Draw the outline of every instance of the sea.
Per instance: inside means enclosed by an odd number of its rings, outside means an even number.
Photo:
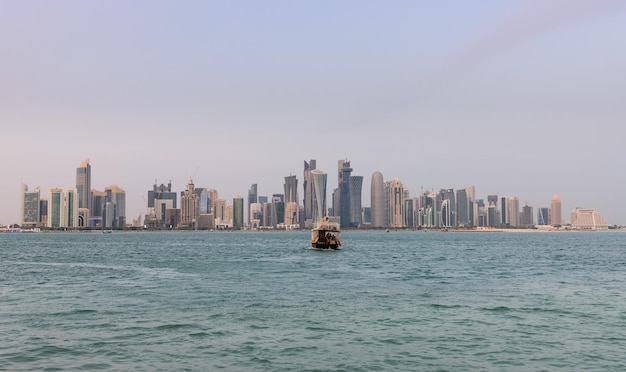
[[[588,371],[626,371],[626,232],[483,232],[393,231],[344,231],[342,251],[310,251],[310,232],[182,232],[44,233],[0,234],[0,370],[25,371],[107,370],[112,371]]]

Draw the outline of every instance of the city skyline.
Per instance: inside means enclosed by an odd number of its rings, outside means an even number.
[[[339,187],[333,191],[326,172],[317,168],[317,159],[304,162],[302,178],[311,177],[311,198],[313,206],[310,218],[305,217],[305,198],[300,199],[287,209],[287,203],[298,196],[298,176],[290,174],[284,177],[283,194],[270,191],[264,195],[258,191],[258,184],[254,183],[248,191],[247,206],[244,210],[244,198],[237,194],[231,198],[223,198],[223,190],[217,190],[210,185],[196,185],[192,179],[180,187],[176,187],[170,179],[167,185],[154,182],[152,190],[147,189],[147,200],[145,194],[140,197],[144,200],[144,209],[133,215],[126,215],[126,207],[128,203],[125,190],[118,186],[107,186],[104,192],[92,188],[89,199],[100,196],[108,200],[114,209],[108,213],[120,222],[104,222],[104,227],[124,226],[126,221],[131,222],[135,216],[147,226],[158,227],[146,219],[157,210],[156,218],[164,223],[167,218],[178,218],[182,227],[194,226],[201,213],[211,213],[210,207],[201,203],[202,195],[212,200],[224,204],[219,207],[223,209],[234,208],[230,212],[230,218],[234,218],[238,228],[247,227],[252,216],[250,209],[251,202],[268,201],[268,196],[272,194],[272,200],[280,196],[284,210],[292,214],[291,221],[303,218],[299,223],[304,226],[307,219],[314,223],[326,215],[335,216],[339,219],[343,218],[342,207],[336,212],[328,200],[340,191],[342,175],[347,175],[352,181],[359,180],[357,189],[361,192],[363,176],[358,175],[348,176],[354,170],[350,167],[351,161],[339,159],[337,181]],[[371,182],[367,192],[353,195],[353,199],[360,199],[361,208],[371,208],[372,219],[367,223],[374,227],[407,227],[405,213],[413,213],[405,210],[407,201],[422,198],[434,198],[436,194],[441,194],[437,203],[442,203],[438,210],[441,216],[422,217],[433,220],[419,225],[427,226],[433,221],[435,226],[453,227],[466,224],[470,220],[477,224],[478,209],[474,212],[456,207],[470,201],[483,202],[485,206],[495,206],[494,215],[487,218],[498,220],[497,226],[509,225],[513,227],[548,224],[555,225],[566,224],[570,221],[563,217],[582,209],[589,209],[599,213],[595,207],[584,207],[576,206],[569,211],[563,208],[560,197],[555,194],[549,201],[542,204],[530,204],[525,200],[523,207],[518,196],[501,194],[482,194],[476,191],[476,185],[453,188],[422,189],[418,192],[413,192],[397,177],[387,181],[379,170],[371,174]],[[29,203],[34,205],[34,201],[27,202],[34,190],[52,208],[45,195],[57,192],[73,192],[76,199],[74,212],[70,210],[65,213],[76,213],[77,221],[61,226],[74,227],[103,227],[99,222],[92,223],[78,220],[83,217],[78,206],[80,195],[78,188],[51,188],[47,191],[38,186],[34,188],[23,182],[20,186],[20,207]],[[415,209],[428,206],[429,201],[420,202],[416,200]],[[176,217],[168,217],[167,209],[178,209]],[[88,159],[76,169],[78,174],[89,163]],[[103,214],[87,212],[87,216],[93,215],[98,222]],[[302,183],[302,195],[306,195],[306,183]],[[520,219],[529,219],[532,223],[521,223]],[[226,222],[222,213],[217,221]],[[349,215],[353,213],[352,206],[348,205]],[[20,216],[27,217],[23,210],[19,210]],[[298,216],[298,207],[302,208],[302,215]],[[33,216],[24,220],[33,223]],[[363,199],[370,200],[370,204],[362,203]],[[547,210],[546,217],[542,217],[543,209]],[[56,226],[48,222],[40,225]],[[188,203],[189,198],[194,200],[193,205]],[[373,183],[378,191],[372,192]],[[122,195],[122,199],[118,200],[116,195]],[[241,201],[238,207],[235,201]],[[387,222],[381,224],[381,218]],[[437,202],[433,199],[432,206]],[[472,213],[477,214],[472,218]]]
[[[477,195],[517,196],[519,204],[548,209],[553,195],[561,197],[564,221],[576,207],[595,209],[612,224],[626,225],[626,201],[604,190],[624,185],[626,178],[613,164],[626,155],[621,139],[626,135],[626,102],[623,37],[626,32],[626,2],[614,0],[600,0],[392,2],[187,2],[183,5],[163,1],[52,2],[47,1],[0,2],[0,28],[3,57],[0,61],[0,112],[2,175],[0,190],[0,225],[20,221],[20,183],[32,189],[75,188],[78,166],[87,158],[91,166],[91,188],[99,190],[116,183],[127,192],[126,215],[128,222],[145,212],[143,197],[155,179],[172,182],[180,192],[191,178],[197,186],[220,190],[220,197],[230,201],[257,183],[259,196],[283,192],[284,176],[297,175],[299,199],[303,199],[302,159],[315,159],[328,178],[326,207],[331,206],[331,192],[337,186],[336,160],[350,159],[354,175],[363,176],[363,207],[369,205],[370,178],[378,170],[388,182],[398,177],[414,197],[422,190],[476,186]]]

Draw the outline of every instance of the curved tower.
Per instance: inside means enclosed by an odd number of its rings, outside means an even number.
[[[371,185],[371,223],[372,227],[386,227],[385,214],[385,188],[382,173],[377,171],[372,174]]]
[[[322,220],[326,214],[326,197],[327,175],[326,173],[317,169],[311,170],[312,196],[312,219],[314,224]]]

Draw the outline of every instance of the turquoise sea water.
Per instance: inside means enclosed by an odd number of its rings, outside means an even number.
[[[330,252],[310,251],[308,232],[99,233],[0,234],[0,370],[193,370],[266,371],[495,370],[570,370],[626,371],[626,232],[553,233],[343,232],[344,250]]]

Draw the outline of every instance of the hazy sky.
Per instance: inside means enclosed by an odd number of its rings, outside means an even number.
[[[369,206],[371,174],[378,169],[387,181],[399,177],[414,197],[423,189],[475,187],[479,198],[493,193],[517,197],[535,208],[547,206],[555,193],[562,199],[564,220],[576,206],[597,209],[611,224],[626,225],[626,198],[619,197],[626,185],[623,168],[626,116],[626,2],[621,0],[452,1],[0,1],[0,121],[2,180],[0,184],[0,224],[19,222],[20,182],[41,187],[44,196],[50,187],[75,187],[75,170],[84,159],[91,158],[93,189],[117,184],[127,191],[127,221],[145,213],[144,198],[156,179],[160,183],[171,181],[179,192],[192,176],[197,187],[215,188],[230,204],[234,195],[246,196],[250,185],[257,182],[260,196],[283,192],[284,176],[297,175],[301,199],[303,160],[316,159],[318,168],[327,172],[329,195],[337,183],[337,160],[350,159],[354,175],[364,175],[363,206]]]

